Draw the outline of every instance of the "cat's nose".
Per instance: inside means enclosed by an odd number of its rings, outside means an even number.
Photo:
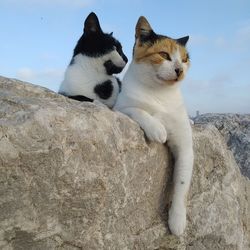
[[[183,72],[183,69],[179,68],[176,68],[175,71],[178,78]]]

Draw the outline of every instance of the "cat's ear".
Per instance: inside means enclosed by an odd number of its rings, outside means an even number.
[[[183,46],[187,46],[186,45],[189,39],[189,36],[186,36],[178,39],[176,39],[177,43],[178,43]]]
[[[94,12],[91,12],[86,19],[84,23],[84,33],[95,33],[102,32],[98,18]]]
[[[135,38],[138,39],[143,42],[149,39],[153,31],[149,23],[145,17],[143,16],[141,16],[138,20],[137,25],[136,23]]]

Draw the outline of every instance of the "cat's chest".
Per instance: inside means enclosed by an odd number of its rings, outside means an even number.
[[[182,101],[181,96],[177,93],[170,93],[162,91],[158,91],[153,89],[147,90],[149,89],[135,89],[129,93],[132,95],[132,98],[137,100],[137,104],[139,105],[150,113],[154,114],[157,113],[171,114],[177,112],[182,105]]]

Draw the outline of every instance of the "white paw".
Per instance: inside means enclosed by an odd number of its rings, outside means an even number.
[[[185,229],[186,225],[186,208],[184,207],[186,206],[175,208],[172,205],[169,211],[169,216],[168,223],[171,233],[177,236],[178,236],[182,235]]]
[[[159,122],[151,122],[151,124],[148,124],[144,130],[149,140],[154,141],[161,143],[165,143],[167,139],[167,133],[165,127]]]

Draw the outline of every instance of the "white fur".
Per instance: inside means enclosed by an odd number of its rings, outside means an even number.
[[[192,135],[191,127],[182,98],[179,87],[179,83],[169,84],[158,78],[160,77],[171,80],[177,78],[174,74],[174,67],[181,66],[185,74],[188,67],[186,64],[181,62],[180,55],[177,50],[175,57],[171,62],[166,61],[159,68],[155,68],[150,64],[132,62],[129,67],[123,79],[123,87],[121,92],[118,96],[114,109],[122,112],[128,115],[133,119],[137,121],[149,139],[155,141],[162,143],[167,141],[175,159],[174,184],[172,204],[169,213],[169,227],[172,233],[176,235],[181,235],[185,229],[186,223],[186,206],[185,201],[191,181],[193,162]]]
[[[92,99],[97,100],[105,104],[109,107],[113,107],[119,92],[119,87],[117,81],[115,77],[111,75],[107,75],[105,67],[103,65],[105,61],[110,60],[118,67],[124,67],[126,63],[124,61],[117,51],[115,49],[109,53],[103,56],[99,57],[89,57],[85,55],[79,54],[74,57],[74,63],[68,66],[66,70],[64,79],[60,86],[59,93],[65,94],[69,96],[82,95]],[[111,79],[113,86],[113,92],[111,97],[107,99],[102,99],[93,91],[95,86]]]
[[[169,55],[171,56],[171,61],[167,60],[164,61],[159,67],[157,74],[160,78],[168,80],[176,80],[176,74],[175,69],[177,68],[182,69],[184,74],[185,74],[188,68],[187,64],[186,63],[182,63],[180,59],[181,57],[179,50],[176,50],[173,54]]]

